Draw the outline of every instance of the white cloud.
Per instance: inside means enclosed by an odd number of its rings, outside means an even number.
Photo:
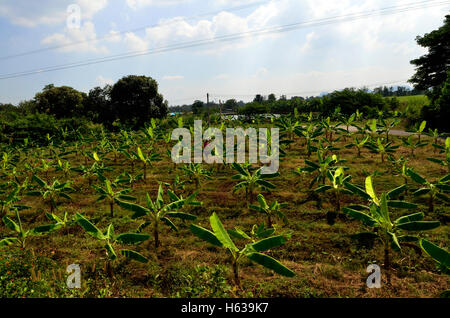
[[[214,79],[218,80],[222,80],[229,79],[230,77],[230,75],[225,73],[221,74],[219,74],[214,77]]]
[[[306,37],[306,41],[302,46],[300,49],[301,52],[304,53],[312,49],[312,42],[319,37],[318,36],[314,31],[309,33],[308,33]]]
[[[246,37],[245,33],[250,31],[259,29],[269,25],[274,18],[280,13],[275,4],[271,2],[261,6],[246,17],[242,17],[233,13],[223,11],[215,15],[209,19],[203,19],[193,22],[187,22],[184,18],[180,17],[165,20],[161,20],[158,26],[146,29],[146,35],[145,39],[155,47],[165,46],[175,43],[179,43],[202,40],[208,40],[215,39],[222,36],[238,34],[244,36],[237,42],[220,42],[214,43],[214,49],[207,49],[203,51],[208,53],[219,52],[225,49],[234,48],[232,49],[247,47],[259,38]]]
[[[81,10],[81,20],[91,20],[95,15],[106,7],[108,3],[108,0],[62,0],[58,1],[46,0],[35,1],[23,0],[8,1],[10,2],[2,1],[0,4],[0,16],[7,18],[12,24],[27,27],[34,27],[40,25],[49,25],[60,24],[66,21],[67,17],[68,17],[67,8],[70,4],[76,4],[80,6]]]
[[[92,53],[105,54],[109,52],[105,46],[99,46],[97,42],[95,41],[96,37],[95,27],[93,23],[88,21],[83,24],[79,29],[67,28],[64,29],[64,33],[55,33],[43,39],[41,43],[48,46],[63,46],[57,50],[61,52],[75,52],[84,53],[88,52]]]
[[[135,10],[142,7],[149,6],[162,6],[173,5],[177,5],[190,2],[190,0],[126,0],[127,5],[131,8]]]
[[[144,51],[148,49],[149,43],[135,34],[131,32],[127,32],[124,37],[124,41],[128,49],[132,51]]]
[[[169,76],[165,76],[164,75],[163,80],[169,80],[167,81],[175,80],[179,80],[184,79],[184,76],[180,75],[167,75]]]
[[[106,39],[108,42],[114,43],[118,43],[122,41],[122,37],[118,31],[111,30],[107,36]]]
[[[107,85],[112,85],[114,84],[114,80],[110,78],[103,77],[102,75],[99,75],[96,79],[97,84],[103,87]]]

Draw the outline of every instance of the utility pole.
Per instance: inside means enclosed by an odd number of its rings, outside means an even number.
[[[209,104],[209,93],[207,93],[207,101],[206,110],[208,113],[208,124],[210,124],[210,119]]]

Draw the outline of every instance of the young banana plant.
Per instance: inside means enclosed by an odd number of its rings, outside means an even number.
[[[114,204],[118,204],[119,200],[135,201],[138,199],[133,196],[128,195],[131,191],[131,189],[127,189],[117,190],[113,189],[113,185],[109,179],[103,178],[104,183],[104,187],[93,185],[92,187],[98,192],[99,196],[97,200],[99,202],[104,201],[102,200],[107,200],[108,204],[110,208],[110,217],[113,218],[114,216]]]
[[[143,179],[143,175],[142,173],[135,175],[134,176],[125,171],[118,177],[117,183],[120,183],[127,184],[133,189],[134,186],[138,181]]]
[[[429,198],[429,212],[434,212],[434,203],[436,199],[438,199],[444,202],[448,203],[449,199],[447,195],[450,191],[450,173],[435,182],[431,182],[426,179],[413,170],[408,167],[407,174],[411,179],[417,183],[422,186],[422,187],[413,192],[413,196],[417,197],[428,194]]]
[[[176,194],[179,193],[181,194],[185,192],[185,187],[186,183],[192,182],[189,180],[181,180],[179,176],[177,175],[176,175],[174,180],[172,183],[168,183],[164,182],[162,184]]]
[[[202,181],[202,179],[212,180],[211,173],[212,175],[212,171],[204,169],[201,163],[191,163],[189,164],[181,167],[181,169],[189,179],[194,180],[196,189],[199,189],[201,185]]]
[[[352,126],[356,118],[356,114],[354,112],[352,115],[348,117],[346,116],[340,116],[340,124],[346,126],[346,132],[349,133],[350,133],[350,129],[349,131],[350,126]]]
[[[58,160],[55,169],[56,171],[61,172],[62,172],[65,178],[69,178],[71,171],[72,173],[72,169],[69,161],[62,162],[59,158]]]
[[[247,203],[250,204],[254,202],[254,191],[259,188],[264,190],[268,189],[269,190],[277,188],[274,184],[266,180],[272,178],[280,176],[279,172],[272,174],[261,174],[261,168],[253,172],[250,172],[249,167],[245,167],[243,164],[233,163],[232,166],[238,173],[231,178],[234,180],[239,180],[240,182],[233,187],[233,194],[242,189],[245,189]]]
[[[435,130],[429,129],[430,130],[426,133],[424,133],[425,135],[433,139],[432,145],[434,149],[434,153],[436,153],[437,149],[435,146],[436,145],[440,146],[439,145],[439,140],[440,134],[438,130],[439,129],[433,129]]]
[[[114,245],[118,244],[133,245],[139,244],[149,239],[149,235],[137,233],[124,233],[116,235],[114,232],[113,224],[110,224],[104,233],[86,218],[78,212],[75,217],[77,222],[88,234],[104,243],[104,247],[108,258],[106,269],[110,277],[113,277],[111,261],[115,261],[117,258],[117,254],[115,250]],[[125,249],[121,249],[120,254],[125,257],[142,263],[147,263],[148,259],[141,254],[133,250]]]
[[[426,127],[427,123],[426,121],[422,121],[415,129],[414,131],[418,137],[418,142],[420,145],[421,141],[421,136]]]
[[[8,192],[2,190],[2,186],[0,186],[0,195],[5,194],[7,195],[3,198],[0,197],[0,218],[3,218],[10,210],[15,209],[19,210],[30,209],[31,207],[23,205],[17,204],[17,202],[21,200],[21,199],[20,195],[23,189],[23,185],[20,185],[14,182],[13,184],[14,188],[14,189]],[[27,187],[27,185],[24,186]]]
[[[239,267],[239,261],[244,257],[246,257],[252,261],[272,270],[281,275],[288,277],[293,277],[295,273],[275,259],[261,252],[267,251],[282,245],[286,242],[286,238],[283,236],[275,236],[263,239],[259,241],[248,244],[240,250],[233,242],[216,213],[213,213],[210,218],[210,224],[213,232],[194,224],[191,224],[191,229],[192,233],[201,239],[213,245],[227,249],[231,256],[234,276],[234,280],[237,286],[240,286]]]
[[[155,250],[160,246],[159,234],[160,230],[160,224],[164,223],[172,229],[178,232],[178,229],[170,218],[177,218],[183,220],[194,220],[198,217],[191,214],[180,212],[178,211],[185,205],[199,206],[203,203],[195,201],[196,192],[185,199],[181,196],[180,197],[170,190],[166,190],[171,200],[168,202],[164,202],[162,185],[160,184],[155,202],[152,201],[148,193],[146,194],[147,207],[122,201],[118,201],[118,204],[124,209],[134,212],[131,219],[143,218],[145,221],[139,227],[138,231],[140,232],[150,225],[153,225],[153,231]]]
[[[353,143],[351,143],[347,145],[343,146],[347,149],[352,148],[357,148],[358,153],[356,157],[361,158],[361,150],[369,140],[370,136],[366,135],[364,139],[359,140],[355,135]]]
[[[137,155],[138,159],[142,162],[143,166],[143,170],[144,176],[143,175],[144,184],[147,178],[147,167],[149,166],[151,167],[155,161],[160,161],[159,154],[156,153],[146,154],[143,153],[140,147],[138,147],[137,150]]]
[[[388,143],[389,141],[389,137],[390,131],[398,125],[401,121],[401,120],[395,118],[391,120],[385,120],[384,118],[380,118],[380,123],[379,125],[381,132],[385,134],[385,138]]]
[[[339,213],[341,209],[341,198],[340,200],[341,193],[348,194],[352,194],[351,190],[346,189],[344,183],[350,181],[352,177],[349,175],[345,177],[344,167],[339,167],[333,171],[329,170],[327,172],[327,176],[331,183],[331,185],[323,185],[314,190],[315,193],[322,193],[328,191],[332,191],[335,198],[336,208],[335,213]]]
[[[444,160],[435,158],[427,158],[428,161],[439,164],[440,165],[445,168],[447,168],[447,170],[450,174],[450,137],[447,137],[445,142],[445,146],[442,146],[438,145],[442,151],[443,152],[445,153],[445,158]]]
[[[20,215],[17,209],[15,209],[15,212],[17,223],[14,220],[7,216],[2,217],[3,222],[7,228],[15,232],[16,237],[7,237],[0,240],[0,247],[15,244],[17,244],[23,248],[25,248],[26,244],[26,240],[28,237],[41,235],[48,234],[60,228],[62,226],[59,224],[52,224],[39,226],[34,228],[30,230],[25,230],[22,225]]]
[[[300,127],[302,126],[297,126],[294,131],[297,136],[305,138],[306,142],[305,144],[306,146],[307,153],[308,159],[311,155],[311,154],[317,151],[317,147],[312,144],[316,142],[318,137],[319,137],[323,134],[323,130],[321,126],[317,126],[317,127],[312,123],[310,123],[306,128]]]
[[[423,213],[416,213],[400,217],[394,221],[391,221],[391,217],[389,211],[390,206],[398,208],[412,208],[416,205],[401,201],[392,201],[391,199],[397,196],[404,190],[402,186],[395,189],[387,193],[382,193],[379,198],[374,191],[370,175],[365,182],[365,191],[361,189],[356,191],[362,196],[369,200],[369,206],[358,206],[344,207],[343,212],[360,221],[366,226],[372,229],[371,235],[381,240],[384,247],[384,264],[389,285],[391,280],[390,271],[390,250],[393,249],[400,252],[402,243],[407,246],[410,242],[418,242],[419,238],[409,234],[412,232],[420,232],[434,229],[440,226],[440,222],[436,221],[423,221],[424,217]]]
[[[28,192],[27,194],[33,196],[40,196],[44,202],[48,204],[52,214],[57,207],[58,203],[58,198],[64,198],[68,200],[72,201],[72,198],[68,194],[76,191],[71,187],[72,181],[61,183],[57,180],[54,180],[52,184],[49,184],[41,179],[36,175],[32,177],[32,181],[36,182],[38,186],[38,190]]]
[[[420,241],[420,245],[423,250],[435,261],[436,261],[440,270],[444,273],[448,275],[450,275],[450,253],[448,252],[444,249],[432,243],[425,239],[421,239]]]
[[[346,162],[345,160],[341,160],[335,155],[324,157],[321,151],[318,151],[317,154],[318,158],[318,162],[316,163],[309,160],[305,160],[306,166],[297,168],[294,173],[301,176],[305,173],[307,173],[314,176],[309,186],[310,190],[316,183],[324,185],[329,171],[334,171],[337,167],[338,164]]]
[[[411,150],[411,156],[413,157],[415,156],[414,151],[419,148],[425,147],[428,144],[423,142],[421,144],[420,139],[418,141],[414,141],[413,139],[413,135],[411,135],[407,138],[404,138],[402,139],[403,145]]]
[[[279,203],[275,201],[269,205],[268,204],[265,198],[262,194],[258,194],[257,199],[259,205],[249,205],[250,209],[251,209],[267,216],[268,226],[270,229],[273,225],[273,218],[276,216],[282,219],[285,224],[288,222],[287,218],[281,210],[283,208],[287,207],[287,203]]]
[[[392,153],[395,153],[396,151],[399,147],[399,145],[392,145],[392,142],[384,142],[379,138],[377,138],[377,142],[376,143],[372,142],[368,142],[366,145],[370,152],[380,154],[381,156],[381,162],[384,163],[385,161],[385,156]]]
[[[396,176],[401,176],[403,179],[406,186],[408,185],[408,181],[409,177],[407,174],[408,166],[407,168],[408,159],[403,157],[403,156],[398,159],[396,159],[392,156],[388,155],[388,160],[392,165],[391,173],[392,173]],[[406,189],[404,194],[408,194],[408,189]]]

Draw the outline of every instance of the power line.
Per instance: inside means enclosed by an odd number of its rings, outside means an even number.
[[[72,41],[72,42],[60,45],[51,46],[39,49],[24,52],[0,57],[0,61],[44,52],[68,47],[82,44],[95,42],[110,38],[112,38],[126,33],[143,31],[148,28],[151,28],[169,25],[177,23],[181,21],[189,21],[198,19],[204,17],[210,16],[224,11],[229,12],[234,12],[243,10],[260,5],[264,3],[268,3],[270,0],[269,1],[260,1],[245,5],[232,7],[227,9],[223,9],[184,18],[178,20],[174,20],[156,24],[142,26],[137,28],[115,32],[103,35],[92,39],[77,41]],[[279,0],[272,0],[270,1],[281,1]]]
[[[201,46],[218,42],[231,41],[247,37],[268,35],[269,34],[287,32],[302,28],[328,25],[338,23],[347,22],[378,15],[382,16],[392,14],[405,12],[450,4],[450,1],[430,2],[429,1],[425,4],[421,1],[419,6],[411,4],[407,7],[404,5],[346,15],[304,22],[300,22],[279,26],[266,27],[266,28],[215,37],[216,38],[184,42],[150,50],[129,52],[121,54],[71,63],[53,66],[20,72],[0,75],[0,80],[19,77],[48,72],[73,68],[95,64],[125,59],[135,57],[160,53]]]

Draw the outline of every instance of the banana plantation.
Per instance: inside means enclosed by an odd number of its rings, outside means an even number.
[[[171,138],[173,129],[185,128],[193,132],[194,117],[187,115],[152,121],[139,131],[118,130],[111,132],[96,126],[86,132],[62,130],[58,135],[47,135],[44,145],[29,139],[13,140],[0,146],[0,297],[94,297],[171,297],[251,297],[359,297],[441,297],[449,295],[450,258],[447,247],[449,241],[450,139],[428,128],[425,120],[410,133],[393,134],[402,128],[399,118],[381,116],[368,119],[360,112],[347,117],[324,118],[296,112],[290,115],[236,119],[205,118],[202,129],[217,128],[224,132],[228,128],[279,128],[279,170],[272,174],[261,174],[262,164],[245,162],[239,163],[174,163],[170,152],[178,141]],[[369,288],[367,267],[377,264],[381,269],[381,288]],[[80,266],[80,288],[68,288],[68,267],[72,263]]]

